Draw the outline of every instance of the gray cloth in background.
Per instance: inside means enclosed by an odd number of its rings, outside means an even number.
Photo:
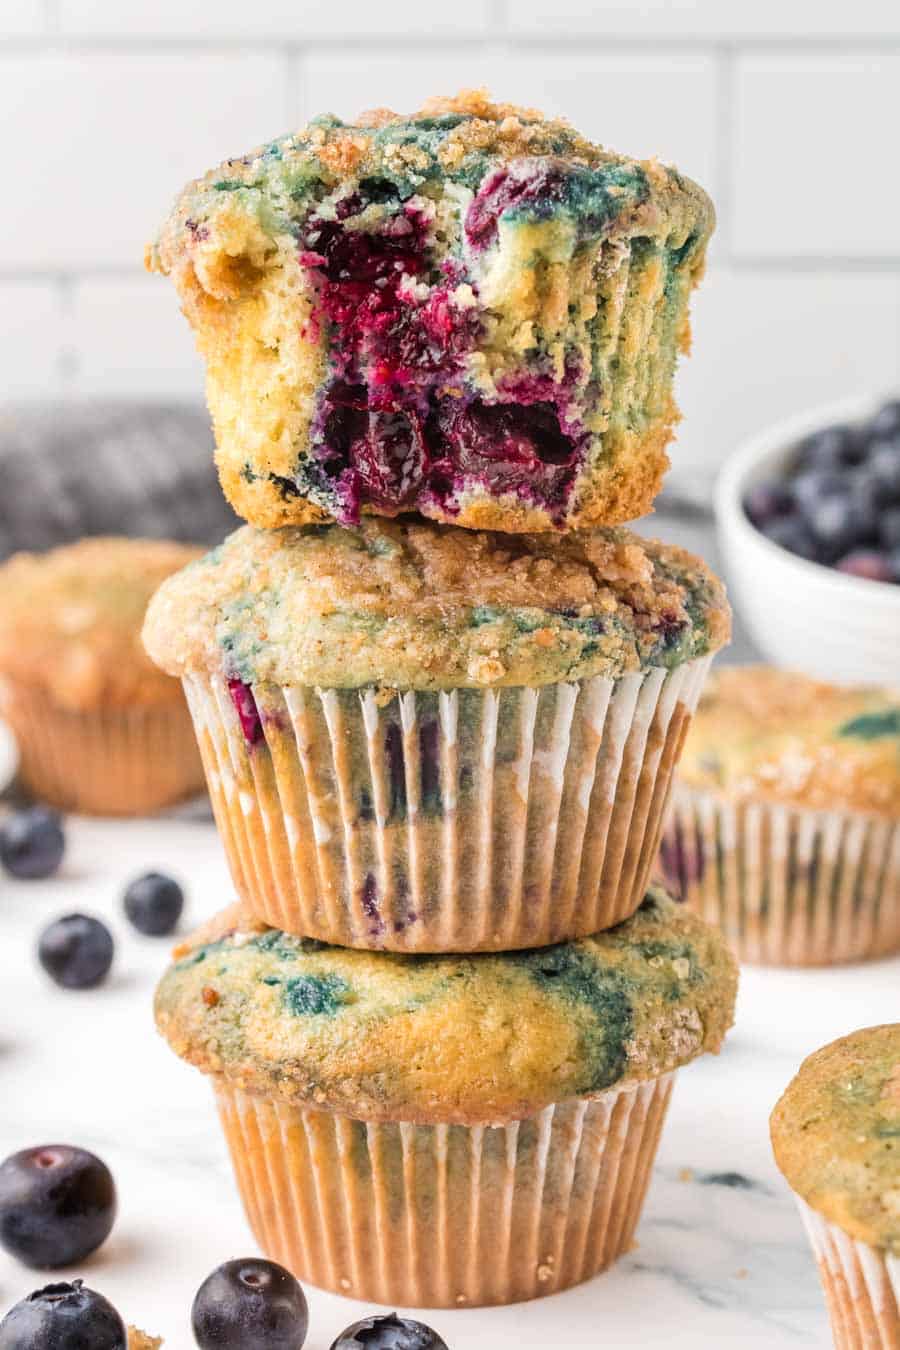
[[[200,403],[144,403],[122,402],[63,402],[5,405],[0,412],[0,559],[20,549],[39,551],[88,535],[107,534],[169,538],[213,546],[240,523],[222,496],[213,464],[213,439],[207,412]]]

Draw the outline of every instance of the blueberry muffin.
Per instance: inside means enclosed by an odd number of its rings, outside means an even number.
[[[149,608],[144,639],[155,661],[186,684],[218,822],[240,897],[273,927],[344,945],[411,951],[455,951],[522,948],[594,933],[632,914],[647,887],[674,760],[712,653],[728,638],[729,614],[722,587],[696,558],[618,530],[527,535],[467,531],[422,520],[366,517],[359,527],[323,526],[238,530],[220,548],[164,584]]]
[[[796,1196],[816,1255],[829,1306],[835,1344],[839,1350],[900,1346],[900,1051],[900,1023],[862,1029],[824,1047],[806,1059],[771,1115],[771,1132],[776,1161]]]
[[[18,738],[22,782],[37,797],[60,808],[100,814],[131,815],[149,812],[203,789],[203,771],[180,684],[155,667],[142,648],[141,627],[148,600],[160,582],[199,554],[198,549],[167,541],[96,537],[40,554],[18,553],[0,566],[0,708]]]
[[[637,1222],[675,1070],[704,1051],[717,1051],[732,1018],[736,984],[735,965],[719,935],[653,888],[630,921],[596,937],[544,949],[494,955],[413,957],[336,948],[245,923],[232,910],[196,941],[180,948],[156,995],[158,1028],[180,1056],[212,1076],[247,1215],[264,1252],[312,1283],[369,1300],[415,1306],[504,1303],[560,1290],[597,1272],[628,1248]]]
[[[411,117],[378,110],[348,125],[329,115],[214,169],[186,187],[147,258],[149,269],[171,275],[205,358],[223,488],[237,512],[258,526],[358,520],[363,512],[391,516],[408,511],[467,527],[519,531],[620,523],[648,512],[668,463],[665,448],[678,415],[670,392],[677,353],[689,347],[688,296],[701,274],[714,216],[707,194],[673,168],[629,159],[586,141],[567,124],[471,92],[431,102]]]
[[[742,959],[777,964],[820,964],[873,957],[900,949],[900,691],[839,687],[764,666],[723,668],[711,679],[700,702],[681,759],[660,857],[662,869],[673,891],[712,922],[719,923]]]

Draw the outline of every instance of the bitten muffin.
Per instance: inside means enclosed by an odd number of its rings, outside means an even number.
[[[241,924],[232,911],[196,945],[183,947],[158,988],[156,1007],[158,1026],[178,1054],[212,1076],[241,1191],[253,1229],[266,1253],[312,1283],[371,1300],[425,1306],[508,1302],[558,1290],[594,1274],[629,1246],[640,1210],[675,1069],[706,1050],[717,1051],[733,1017],[735,965],[719,935],[653,888],[631,921],[593,938],[540,950],[496,955],[415,957],[340,949]]]
[[[641,900],[653,861],[673,763],[712,653],[729,635],[729,614],[722,587],[697,558],[616,530],[550,536],[472,532],[423,521],[368,518],[356,529],[333,526],[237,531],[217,550],[164,584],[149,608],[144,637],[152,657],[186,684],[218,822],[241,899],[272,926],[344,945],[427,951],[505,949],[538,945],[595,932],[630,915]]]
[[[797,1198],[815,1251],[827,1298],[835,1343],[842,1350],[865,1346],[900,1347],[900,1052],[900,1023],[858,1030],[808,1056],[771,1115],[771,1135],[776,1161]]]
[[[141,628],[148,600],[160,582],[200,553],[198,549],[166,541],[96,537],[41,554],[17,553],[0,567],[0,708],[17,735],[22,781],[38,798],[61,808],[103,814],[142,814],[203,789],[202,767],[181,687],[151,663],[141,643]]]
[[[672,811],[660,848],[662,871],[677,894],[711,921],[719,922],[742,959],[780,964],[819,964],[881,955],[900,948],[900,692],[882,689],[836,687],[790,672],[755,665],[722,669],[711,679],[700,701],[677,772]]]
[[[519,531],[618,523],[648,512],[668,462],[665,450],[677,414],[671,391],[676,354],[689,348],[688,296],[701,274],[714,216],[707,194],[673,168],[616,155],[586,140],[565,123],[470,92],[432,102],[408,118],[380,109],[347,125],[331,115],[224,164],[186,187],[148,257],[148,268],[171,275],[207,363],[207,386],[224,492],[241,516],[262,527],[412,511],[467,527]]]

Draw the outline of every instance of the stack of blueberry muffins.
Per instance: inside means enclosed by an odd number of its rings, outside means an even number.
[[[673,770],[710,661],[729,633],[723,588],[698,559],[620,528],[650,507],[667,462],[675,355],[688,344],[687,296],[700,275],[714,214],[706,194],[672,168],[624,159],[586,141],[564,123],[466,94],[404,118],[381,110],[347,125],[330,116],[221,166],[185,190],[148,259],[173,278],[205,357],[223,490],[249,524],[163,585],[149,608],[144,637],[153,659],[184,683],[239,900],[179,950],[157,993],[157,1022],[176,1052],[212,1076],[246,1211],[265,1252],[313,1283],[372,1300],[422,1306],[503,1303],[563,1289],[607,1266],[632,1242],[676,1068],[720,1043],[732,1019],[736,967],[719,935],[649,882]]]

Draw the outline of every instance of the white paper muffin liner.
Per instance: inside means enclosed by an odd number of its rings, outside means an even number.
[[[559,1291],[593,1276],[629,1249],[639,1219],[671,1091],[672,1073],[653,1081],[546,1108],[532,1117],[497,1126],[365,1122],[242,1092],[220,1078],[215,1085],[218,1105],[248,1221],[263,1251],[308,1283],[366,1301],[414,1307],[449,1307],[512,1303]]]
[[[181,698],[160,707],[102,708],[80,712],[57,707],[43,694],[5,680],[0,695],[0,709],[14,731],[20,752],[19,775],[23,784],[40,801],[63,810],[99,815],[134,816],[149,814],[203,791],[204,774],[188,710]]]
[[[340,945],[406,951],[508,950],[552,943],[594,933],[628,918],[641,902],[653,864],[671,778],[710,660],[706,658],[675,669],[547,687],[400,694],[263,685],[253,687],[265,739],[248,746],[225,681],[189,677],[185,686],[205,764],[212,803],[239,896],[254,915],[274,927]]]
[[[800,1197],[796,1197],[800,1211],[816,1257],[827,1301],[836,1350],[900,1350],[900,1259],[865,1243],[851,1238],[841,1229],[808,1206]]]
[[[722,931],[739,958],[745,962],[778,965],[821,965],[874,958],[900,950],[900,823],[873,814],[814,810],[761,802],[736,803],[676,781],[661,847],[660,870],[677,897]]]

